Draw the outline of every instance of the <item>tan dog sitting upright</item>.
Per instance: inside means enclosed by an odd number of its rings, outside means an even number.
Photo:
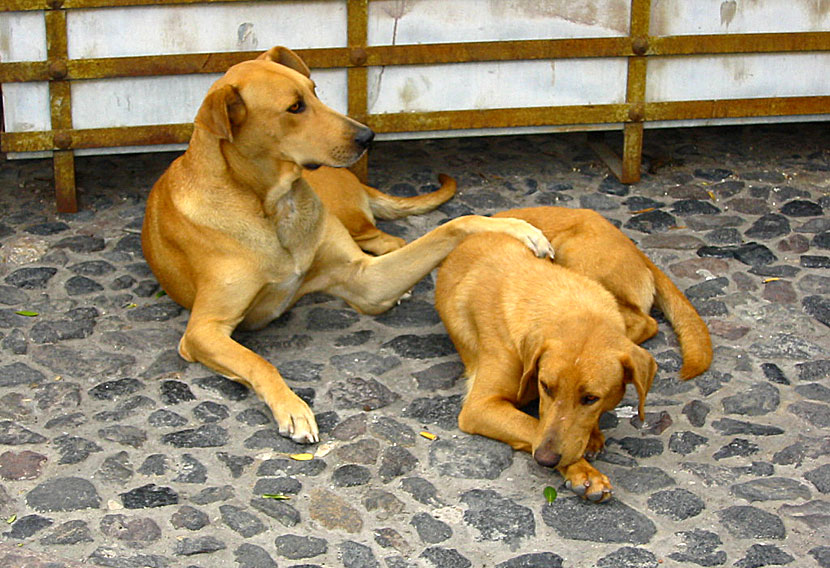
[[[178,349],[188,361],[198,361],[224,375],[251,386],[270,407],[281,433],[303,443],[318,440],[318,430],[312,410],[288,387],[274,365],[230,338],[236,326],[259,329],[278,317],[304,294],[321,290],[340,297],[360,311],[375,314],[388,309],[469,234],[494,230],[512,235],[541,256],[553,254],[540,230],[521,220],[466,216],[449,222],[394,252],[376,258],[362,252],[336,217],[327,211],[301,174],[320,165],[339,167],[350,165],[361,156],[374,134],[370,129],[330,109],[317,99],[307,66],[291,51],[277,46],[256,59],[235,65],[211,87],[197,115],[189,147],[156,182],[148,199],[142,235],[145,257],[169,297],[192,311]]]
[[[375,226],[375,216],[387,220],[398,219],[408,216],[429,212],[448,200],[456,193],[456,182],[448,176],[441,174],[439,178],[441,185],[438,189],[430,193],[409,197],[400,197],[386,194],[360,182],[349,170],[322,167],[313,171],[305,170],[302,175],[310,184],[328,211],[334,214],[346,228],[351,236],[363,250],[379,255],[396,250],[406,244],[403,239],[384,233]]]
[[[628,383],[633,383],[639,396],[639,414],[643,420],[645,399],[657,369],[653,356],[634,343],[656,332],[656,323],[646,314],[655,294],[654,278],[657,282],[658,300],[681,333],[684,355],[691,355],[684,365],[683,376],[688,378],[704,371],[712,358],[708,330],[692,307],[677,308],[684,303],[670,289],[666,298],[665,278],[679,297],[683,296],[660,271],[654,275],[640,256],[644,257],[623,234],[592,211],[578,212],[556,208],[540,208],[499,213],[528,219],[545,231],[557,246],[556,264],[541,262],[498,234],[469,237],[441,265],[436,286],[436,306],[465,366],[469,388],[458,419],[461,430],[501,440],[520,450],[531,452],[538,463],[559,469],[569,487],[588,500],[603,501],[610,497],[613,489],[608,478],[589,464],[584,455],[600,451],[605,439],[598,427],[599,415],[620,403]],[[539,397],[539,419],[518,409]],[[616,298],[596,280],[613,283]],[[653,329],[635,317],[635,313],[655,324]],[[577,273],[577,269],[600,278],[594,280]],[[622,303],[630,313],[624,318],[619,307]],[[623,270],[616,279],[612,274],[616,268]],[[627,241],[626,247],[614,232]],[[561,213],[566,221],[554,218]]]

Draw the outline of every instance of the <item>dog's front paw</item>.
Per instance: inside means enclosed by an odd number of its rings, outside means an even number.
[[[548,258],[552,260],[554,257],[554,250],[552,245],[542,231],[528,222],[518,219],[501,219],[504,221],[510,221],[511,227],[507,232],[525,244],[538,258]]]
[[[292,392],[291,399],[280,401],[276,404],[276,408],[272,407],[272,412],[278,424],[280,434],[287,437],[298,443],[315,443],[319,441],[319,433],[314,414],[305,402]]]
[[[610,499],[613,495],[613,488],[608,478],[589,464],[586,460],[583,459],[563,469],[565,471],[560,470],[565,478],[565,483],[566,487],[572,490],[578,495],[583,498],[593,502],[602,502]]]

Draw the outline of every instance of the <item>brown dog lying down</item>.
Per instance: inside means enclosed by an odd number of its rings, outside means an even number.
[[[384,233],[375,226],[375,217],[386,220],[399,219],[410,215],[421,214],[431,211],[450,199],[456,192],[456,181],[443,174],[439,174],[440,188],[430,193],[409,197],[399,197],[386,194],[360,182],[356,176],[348,170],[341,168],[337,169],[324,166],[312,171],[306,169],[302,174],[328,210],[338,218],[361,249],[376,255],[386,254],[407,244],[403,239]]]
[[[681,379],[690,379],[704,372],[712,361],[712,348],[708,328],[689,301],[667,276],[624,234],[599,214],[591,210],[554,207],[535,207],[498,212],[492,217],[522,219],[541,229],[557,251],[555,262],[600,283],[615,297],[626,324],[626,335],[638,345],[657,334],[657,322],[648,314],[655,302],[677,332],[683,358],[683,366],[680,372]]]
[[[198,361],[224,375],[248,385],[269,405],[281,433],[299,442],[317,442],[318,430],[313,411],[288,387],[273,364],[233,340],[230,335],[238,325],[252,330],[266,326],[307,293],[319,291],[338,296],[360,311],[375,314],[390,308],[469,234],[494,231],[510,234],[541,256],[552,256],[552,249],[540,230],[521,220],[469,216],[456,218],[393,252],[376,257],[364,253],[333,214],[327,211],[301,173],[322,166],[347,167],[362,155],[374,134],[369,128],[325,106],[316,96],[308,67],[294,52],[277,46],[255,60],[238,63],[212,85],[197,114],[193,134],[186,152],[174,162],[155,184],[148,199],[142,234],[144,256],[169,297],[192,311],[178,353],[188,361]]]
[[[645,399],[657,369],[653,356],[634,343],[656,332],[656,323],[646,314],[657,290],[658,302],[681,334],[684,354],[692,356],[683,366],[686,379],[705,371],[712,357],[707,327],[673,284],[655,267],[615,228],[594,212],[552,208],[541,208],[501,213],[525,218],[539,225],[557,246],[556,264],[539,261],[511,241],[494,234],[468,237],[440,266],[436,287],[436,307],[464,363],[468,380],[467,396],[458,419],[461,430],[490,437],[531,453],[539,464],[557,468],[575,493],[593,501],[603,501],[611,497],[612,487],[608,479],[585,460],[585,454],[598,452],[605,442],[597,423],[602,412],[613,409],[623,397],[627,383],[633,383],[639,396],[639,415],[643,419]],[[539,397],[539,420],[517,409]],[[622,267],[624,279],[612,277],[613,266]],[[596,280],[611,282],[616,298]],[[628,322],[618,306],[626,304]],[[576,273],[578,268],[596,279]]]

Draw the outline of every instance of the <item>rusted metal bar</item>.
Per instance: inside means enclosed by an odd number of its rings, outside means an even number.
[[[367,66],[392,65],[434,64],[460,62],[525,60],[596,57],[620,57],[632,54],[630,41],[624,37],[612,37],[608,38],[585,38],[453,43],[412,44],[381,46],[371,46],[367,48]]]
[[[368,107],[368,71],[365,66],[367,61],[368,25],[368,0],[353,0],[348,2],[347,9],[347,41],[349,52],[349,67],[347,71],[347,82],[348,114],[359,121],[365,122],[369,112]],[[351,166],[351,170],[364,184],[368,179],[368,155],[364,154],[360,160]]]
[[[61,8],[68,9],[124,7],[151,5],[155,6],[192,4],[228,3],[239,2],[250,2],[250,0],[5,0],[0,7],[0,11],[30,11]],[[320,2],[330,2],[334,0],[314,0]]]
[[[624,104],[609,104],[605,105],[585,105],[474,110],[444,111],[416,113],[393,113],[369,115],[367,124],[378,132],[411,132],[488,128],[609,123],[621,123],[626,121],[628,106]]]
[[[65,213],[78,212],[75,187],[74,156],[72,145],[71,87],[67,77],[68,39],[65,10],[50,9],[44,12],[48,61],[50,80],[49,85],[51,126],[53,131],[52,144],[56,150],[53,155],[54,184],[58,211]]]
[[[664,37],[640,35],[632,39],[623,37],[429,44],[384,46],[364,46],[360,52],[350,48],[324,48],[295,50],[311,68],[343,68],[392,65],[419,65],[464,62],[604,57],[657,56],[671,56],[740,53],[789,53],[811,51],[830,51],[830,32],[800,32],[794,33],[746,34],[705,36],[672,36]],[[259,55],[259,51],[202,54],[183,54],[125,57],[76,59],[65,61],[68,79],[93,79],[138,76],[220,73],[232,65]],[[49,80],[49,61],[0,63],[0,83]]]
[[[803,97],[767,98],[755,98],[662,102],[645,103],[645,115],[649,121],[733,118],[826,114],[830,111],[830,96],[807,96]]]
[[[792,32],[788,33],[759,33],[669,36],[650,36],[648,55],[696,55],[742,53],[765,53],[788,52],[830,51],[830,32]]]
[[[53,166],[55,182],[55,190],[57,210],[63,213],[76,213],[78,209],[76,193],[74,159],[74,152],[71,150],[59,150],[53,152]]]

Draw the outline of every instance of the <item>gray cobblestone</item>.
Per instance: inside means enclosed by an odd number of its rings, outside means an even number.
[[[455,422],[465,390],[463,367],[433,308],[433,275],[426,277],[401,304],[377,318],[358,314],[341,301],[316,293],[261,331],[236,333],[241,342],[277,365],[300,396],[312,402],[322,430],[321,443],[305,447],[280,436],[266,406],[245,387],[180,358],[176,348],[189,313],[164,296],[141,254],[139,234],[147,191],[174,156],[164,153],[76,158],[81,213],[56,216],[48,160],[0,161],[0,462],[0,566],[143,568],[321,566],[405,568],[505,568],[707,566],[830,566],[826,532],[830,524],[830,323],[830,218],[830,133],[825,124],[785,126],[651,131],[646,142],[678,160],[645,173],[638,185],[619,185],[578,134],[378,143],[370,156],[370,183],[388,192],[412,195],[429,191],[439,170],[457,177],[460,194],[432,213],[380,225],[410,241],[455,215],[545,204],[596,209],[633,239],[690,297],[709,324],[716,352],[711,371],[687,383],[676,378],[681,361],[675,335],[661,316],[659,335],[645,344],[661,366],[647,401],[645,426],[620,409],[601,420],[609,444],[594,463],[615,484],[614,500],[600,505],[582,502],[564,488],[561,477],[503,443],[461,433]],[[561,493],[550,505],[543,494],[548,485]],[[306,462],[291,458],[302,452],[315,456]],[[623,405],[636,404],[636,394],[628,392]]]

